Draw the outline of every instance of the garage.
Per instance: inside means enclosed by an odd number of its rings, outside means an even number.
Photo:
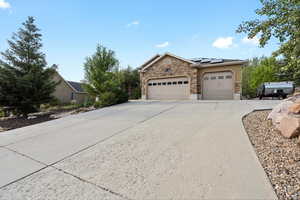
[[[203,77],[203,100],[229,100],[233,99],[233,76],[232,72],[217,72],[213,73],[205,73]]]
[[[177,78],[157,79],[149,80],[148,83],[148,99],[157,100],[180,100],[189,99],[190,92],[189,91],[190,86],[189,88],[190,82],[189,84],[189,79],[185,77],[180,77],[182,78]]]

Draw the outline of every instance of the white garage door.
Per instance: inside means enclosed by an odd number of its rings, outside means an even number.
[[[163,100],[172,99],[176,100],[177,99],[188,99],[189,97],[189,88],[190,82],[189,84],[188,78],[170,78],[168,79],[157,79],[148,81],[148,99],[159,100]]]
[[[206,73],[203,78],[203,99],[206,100],[228,100],[233,99],[233,74],[230,72],[219,72],[217,73]]]

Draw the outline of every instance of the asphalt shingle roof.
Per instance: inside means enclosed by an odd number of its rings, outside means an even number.
[[[85,92],[85,91],[82,86],[82,83],[71,81],[66,81],[78,92]]]

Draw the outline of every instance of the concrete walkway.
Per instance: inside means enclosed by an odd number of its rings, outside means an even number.
[[[164,102],[154,101],[136,101],[69,117],[6,132],[0,134],[0,199],[10,200],[41,199],[80,199],[84,200],[91,199],[277,199],[275,194],[258,160],[242,124],[242,117],[255,109],[270,109],[279,101],[168,101]]]

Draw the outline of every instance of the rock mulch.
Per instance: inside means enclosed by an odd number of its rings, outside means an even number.
[[[40,123],[56,119],[65,117],[67,116],[90,111],[95,110],[95,108],[91,107],[87,108],[79,108],[71,110],[56,110],[52,112],[43,112],[30,114],[27,118],[25,117],[14,117],[0,118],[0,133],[5,131],[23,127]]]
[[[280,200],[284,200],[288,199],[295,200],[300,200],[300,146],[297,138],[288,139],[283,137],[270,120],[266,120],[270,111],[257,111],[252,113],[247,116],[243,120],[245,128],[249,136],[250,140],[254,147],[258,157],[264,169],[270,180],[277,195]]]

